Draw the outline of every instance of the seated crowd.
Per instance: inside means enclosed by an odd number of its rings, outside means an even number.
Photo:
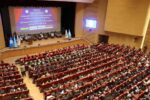
[[[2,61],[0,63],[0,100],[32,100],[32,99],[29,95],[29,91],[26,86],[23,82],[23,79],[22,79],[17,67],[14,65],[13,64],[11,65]]]
[[[45,100],[81,100],[79,99],[86,100],[113,100],[111,99],[120,100],[126,100],[124,99],[130,100],[135,99],[137,100],[141,98],[145,100],[150,99],[150,54],[145,54],[141,49],[137,49],[122,45],[106,44],[98,44],[89,46],[81,45],[77,45],[60,49],[55,50],[33,55],[20,58],[15,63],[23,64],[25,68],[29,75],[33,80],[33,81],[39,88],[41,92],[44,92]]]

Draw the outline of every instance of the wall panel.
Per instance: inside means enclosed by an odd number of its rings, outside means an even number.
[[[99,42],[98,41],[98,35],[101,34],[105,34],[104,30],[105,18],[107,6],[107,0],[96,0],[93,3],[89,4],[87,4],[77,3],[76,11],[76,15],[75,30],[76,37],[81,37],[87,39],[92,42],[95,43]],[[84,22],[86,18],[95,18],[97,21],[97,26],[96,30],[92,31],[92,32],[85,29],[84,26],[85,22]]]
[[[149,0],[108,0],[107,14],[106,19],[105,30],[108,31],[122,33],[132,35],[139,36],[143,36],[143,32],[146,19],[148,7],[149,5]]]
[[[122,44],[127,45],[133,47],[139,48],[140,46],[142,41],[142,37],[139,37],[128,35],[123,34],[119,33],[112,33],[110,32],[108,33],[109,37],[109,43],[119,44],[122,45]]]
[[[144,46],[147,46],[148,51],[150,52],[150,22],[148,26],[147,32],[144,43]]]
[[[0,49],[6,48],[5,47],[5,42],[3,29],[1,17],[1,14],[0,16]]]

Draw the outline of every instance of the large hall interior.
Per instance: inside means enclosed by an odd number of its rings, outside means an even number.
[[[150,100],[150,0],[2,0],[0,4],[0,100]]]

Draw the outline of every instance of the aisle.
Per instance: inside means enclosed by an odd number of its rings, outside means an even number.
[[[29,78],[27,73],[26,76],[22,79],[24,79],[24,83],[25,83],[30,92],[31,98],[32,96],[34,100],[44,100],[44,97],[42,92],[41,94],[38,87],[36,87],[36,85],[32,83],[32,79]]]
[[[24,82],[29,90],[29,93],[31,97],[35,100],[44,100],[44,97],[42,92],[41,94],[38,87],[36,87],[36,85],[32,83],[32,79],[29,78],[27,73],[26,72],[26,76],[23,77]],[[13,63],[14,65],[15,60],[20,57],[12,57],[10,58],[4,60],[4,61],[12,64]],[[15,65],[18,67],[19,71],[20,71],[19,65]]]

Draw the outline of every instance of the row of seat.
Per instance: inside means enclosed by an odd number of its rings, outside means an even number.
[[[73,92],[77,90],[81,90],[82,89],[82,90],[85,89],[86,91],[87,87],[92,86],[93,85],[96,86],[96,84],[100,84],[101,83],[101,80],[107,79],[110,76],[106,74],[110,73],[110,71],[109,70],[106,70],[104,72],[107,72],[108,71],[108,73],[105,73],[105,74],[100,72],[99,74],[96,73],[94,73],[97,74],[97,76],[93,77],[93,80],[91,80],[90,82],[84,84],[85,85],[79,86],[78,88],[76,88],[70,92]],[[111,71],[112,73],[111,73],[111,76],[118,74],[119,71],[117,71],[116,70],[113,72],[112,70]],[[63,94],[60,95],[59,98],[60,96],[64,96],[67,95],[70,91],[69,92],[68,91]],[[122,68],[121,72],[125,68]],[[125,66],[125,67],[129,67],[129,66]],[[102,77],[101,75],[103,75]],[[66,87],[64,88],[65,89]],[[82,91],[79,91],[82,92]],[[99,74],[101,74],[99,75]],[[72,85],[73,86],[73,84]],[[118,66],[117,66],[118,67]],[[114,68],[114,67],[113,67]],[[47,94],[46,94],[47,95]],[[65,95],[64,94],[65,94]]]
[[[19,72],[17,67],[15,65],[11,65],[2,61],[0,63],[1,70],[0,75],[0,100],[14,100],[12,99],[19,100],[21,99],[26,100],[32,100],[32,99],[29,95],[29,91],[26,86],[23,82],[23,80]],[[13,69],[11,70],[5,70],[6,68],[9,69]]]
[[[51,73],[54,72],[59,72],[68,68],[70,68],[67,66],[74,66],[76,65],[71,65],[71,60],[69,61],[70,60],[60,61],[62,62],[58,61],[48,62],[50,60],[46,61],[49,63],[44,62],[46,63],[44,65],[36,66],[38,65],[34,66],[36,65],[33,66],[33,64],[31,65],[32,64],[28,64],[32,67],[28,67],[29,75],[31,78],[34,77],[34,79],[39,78],[44,74],[45,74],[45,72]],[[78,59],[76,57],[73,59]],[[49,67],[50,66],[52,67]],[[37,69],[39,70],[36,70]]]
[[[88,68],[89,70],[90,66],[91,65],[83,65],[81,64],[83,63],[80,63],[81,65],[77,65],[81,67],[76,67],[70,68],[67,70],[62,72],[58,72],[57,74],[57,71],[54,75],[42,78],[39,79],[35,82],[40,83],[38,82],[42,83],[40,82],[46,80],[50,79],[52,79],[56,78],[54,79],[58,78],[62,77],[62,76],[75,73],[79,70],[82,71],[82,70],[86,70]],[[90,64],[95,64],[96,66],[96,63],[99,63],[107,60],[111,58],[105,58],[107,59],[102,59],[92,63]],[[58,70],[58,69],[57,68],[57,70]]]
[[[78,73],[72,74],[65,77],[64,78],[56,79],[53,81],[49,82],[45,84],[42,84],[40,87],[41,90],[45,89],[43,88],[48,88],[54,84],[55,85],[60,83],[63,82],[63,84],[67,81],[72,80],[80,76],[91,72],[95,70],[97,70],[101,67],[103,67],[101,66],[97,66],[99,67],[94,67],[87,69],[83,71],[79,71]],[[107,63],[103,65],[104,66],[108,64],[111,64],[109,63]],[[112,63],[116,61],[112,61],[111,63]]]
[[[48,57],[52,57],[57,55],[64,54],[74,51],[79,50],[81,50],[88,47],[84,45],[84,44],[82,45],[77,45],[70,47],[65,47],[61,49],[58,49],[50,51],[45,51],[45,52],[33,55],[28,56],[30,55],[28,55],[24,57],[22,57],[16,60],[16,63],[22,64],[26,64],[24,63],[38,59],[40,59]]]
[[[140,90],[139,89],[138,87],[143,87],[145,83],[143,82],[148,81],[146,80],[150,78],[150,75],[149,75],[143,79],[128,89],[121,94],[115,98],[115,100],[119,100],[120,98],[124,98],[125,100],[125,98],[129,93],[130,90],[130,93],[134,93],[134,94],[136,93],[139,94],[140,92],[141,91],[141,94],[137,96],[140,96],[138,97],[134,96],[135,99],[138,99],[142,94],[143,96],[144,92]],[[136,92],[135,93],[134,92],[136,89]],[[125,97],[125,95],[126,95],[126,96]],[[133,98],[133,97],[132,96],[132,98]]]
[[[33,55],[20,58],[19,62],[25,66],[28,66],[28,70],[29,74],[34,80],[37,85],[44,94],[46,100],[51,99],[57,100],[58,99],[71,99],[75,100],[84,99],[94,100],[105,99],[121,99],[125,98],[130,99],[127,95],[123,94],[126,90],[128,94],[129,89],[140,82],[142,83],[149,76],[150,72],[148,71],[150,67],[150,56],[143,53],[141,49],[137,49],[122,45],[106,44],[98,44],[85,47],[87,46],[83,46],[68,47],[67,51],[64,51],[64,49],[61,49],[50,52],[45,52],[42,54]],[[141,92],[142,96],[138,95],[138,96],[134,95],[133,97],[137,97],[139,98],[143,96],[145,92],[142,89]]]
[[[104,77],[97,78],[92,82],[97,82],[99,80],[103,80],[107,78],[107,77],[112,76],[118,74],[118,72],[120,72],[126,69],[133,64],[128,64],[130,65],[125,66],[118,70],[115,69],[114,68],[116,67],[115,65],[112,69],[113,69],[115,70],[114,71],[114,72],[111,70],[111,76],[110,73],[109,74],[110,75],[107,75],[109,73],[106,73],[107,74],[103,76]],[[88,82],[88,85],[92,85],[94,83],[89,84]],[[82,86],[80,87],[83,87],[88,86],[86,85]],[[109,70],[108,71],[107,69],[105,70],[109,72]],[[119,67],[121,66],[117,66],[117,67]],[[120,64],[119,63],[119,65],[120,65]]]

